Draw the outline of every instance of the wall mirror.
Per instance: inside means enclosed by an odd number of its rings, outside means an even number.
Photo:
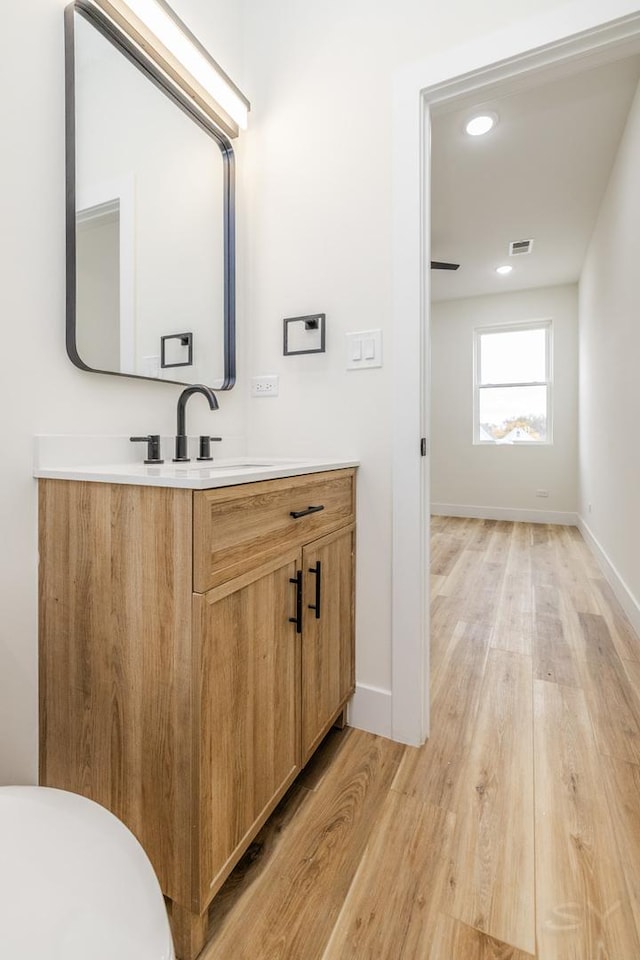
[[[72,362],[84,370],[184,383],[205,383],[216,389],[230,389],[235,383],[235,249],[234,160],[231,143],[102,12],[83,0],[78,0],[65,9],[67,194],[67,350]]]

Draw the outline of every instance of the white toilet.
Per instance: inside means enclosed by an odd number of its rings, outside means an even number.
[[[53,788],[26,787],[0,787],[0,958],[8,960],[176,960],[164,901],[155,873],[143,849],[128,829],[106,809],[83,797]]]

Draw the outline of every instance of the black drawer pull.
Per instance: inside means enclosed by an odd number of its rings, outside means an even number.
[[[300,511],[291,511],[290,516],[295,519],[298,519],[305,516],[324,510],[324,505],[320,505],[318,506],[310,506],[304,510]]]
[[[302,631],[302,572],[300,569],[297,573],[295,578],[290,578],[290,583],[296,585],[296,615],[289,618],[289,622],[296,624],[296,633],[300,634]]]
[[[315,567],[310,567],[308,572],[316,575],[315,604],[309,604],[308,608],[315,611],[315,618],[320,620],[321,612],[321,561],[317,561]]]

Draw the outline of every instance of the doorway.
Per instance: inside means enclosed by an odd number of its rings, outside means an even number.
[[[431,258],[430,155],[431,115],[435,109],[462,97],[486,98],[503,83],[527,85],[571,73],[589,57],[592,66],[635,53],[640,37],[640,13],[624,0],[610,4],[607,21],[603,23],[594,4],[570,5],[570,20],[566,9],[533,20],[414,67],[397,80],[394,102],[393,166],[395,195],[393,233],[394,247],[394,495],[392,669],[392,729],[394,738],[407,743],[421,743],[429,733],[429,696],[428,555],[430,495],[428,457],[430,430],[429,394],[431,281],[428,268]],[[568,21],[576,31],[567,37]]]

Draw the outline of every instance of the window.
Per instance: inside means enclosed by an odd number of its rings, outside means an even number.
[[[551,321],[543,321],[524,324],[476,329],[475,335],[474,443],[551,443]]]

